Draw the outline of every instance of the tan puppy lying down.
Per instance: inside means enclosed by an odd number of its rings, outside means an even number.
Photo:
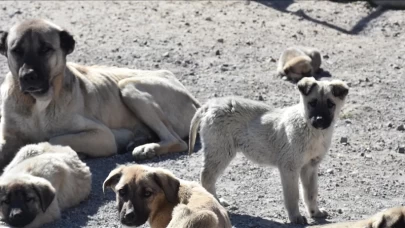
[[[0,178],[0,214],[1,220],[13,227],[36,228],[59,218],[62,210],[77,205],[88,197],[91,189],[91,174],[88,166],[79,159],[76,152],[69,147],[61,146],[52,146],[48,143],[41,143],[28,145],[22,148],[8,166],[4,169],[4,173]]]
[[[167,170],[159,168],[154,168],[142,165],[131,165],[129,166],[120,166],[113,170],[106,179],[103,185],[103,190],[108,187],[112,188],[116,194],[117,203],[119,212],[120,222],[127,227],[133,227],[142,225],[148,221],[152,228],[230,228],[231,224],[227,212],[213,196],[197,183],[181,180],[175,177],[172,173]]]

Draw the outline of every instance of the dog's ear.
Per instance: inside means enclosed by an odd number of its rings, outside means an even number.
[[[298,82],[297,86],[300,92],[305,96],[309,95],[313,89],[317,84],[316,80],[312,77],[304,77]]]
[[[153,177],[156,182],[163,191],[164,191],[167,201],[171,203],[175,203],[178,199],[178,193],[180,185],[179,181],[174,175],[169,172],[165,170],[158,170],[154,172]]]
[[[105,180],[103,184],[102,190],[103,188],[103,193],[105,193],[105,189],[108,188],[114,189],[117,184],[119,181],[122,175],[122,171],[124,167],[125,166],[118,166],[118,167],[111,171],[107,178]]]
[[[7,42],[8,32],[4,31],[0,31],[0,54],[6,56],[7,58]]]
[[[50,185],[48,184],[42,183],[38,183],[33,185],[32,186],[39,199],[42,211],[45,212],[52,202],[55,197],[56,193],[55,189]]]
[[[349,88],[347,84],[342,81],[338,80],[333,80],[330,85],[331,87],[332,94],[336,97],[340,98],[342,100],[346,97],[349,91]]]
[[[66,56],[67,55],[73,52],[75,47],[75,41],[72,35],[68,32],[64,30],[59,32],[60,39],[60,43],[61,47],[65,52]]]

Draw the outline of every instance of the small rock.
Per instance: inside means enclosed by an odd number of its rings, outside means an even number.
[[[166,58],[167,56],[168,58],[170,54],[169,53],[169,52],[167,52],[162,55],[162,56]]]
[[[190,26],[190,23],[186,22],[185,24],[186,26]]]
[[[220,70],[223,71],[228,71],[229,69],[228,70],[228,65],[227,64],[223,64],[222,66],[221,64]]]
[[[205,18],[206,21],[212,21],[212,18],[210,17]]]
[[[233,206],[229,207],[230,212],[231,211],[235,211],[238,210],[238,207],[236,206]]]
[[[393,126],[393,124],[391,122],[386,125],[390,128],[394,127]]]
[[[344,144],[348,143],[348,138],[346,137],[341,137],[340,142],[341,143],[346,143]]]
[[[345,122],[347,124],[352,124],[352,121],[350,119],[346,119]]]
[[[398,131],[404,131],[405,130],[405,126],[403,123],[401,126],[400,124],[397,128]]]
[[[258,98],[259,101],[264,101],[264,99],[262,95],[259,95]]]
[[[326,172],[329,174],[334,174],[334,170],[332,169],[328,169]]]
[[[250,45],[254,44],[250,41],[246,42],[246,44],[250,46]]]
[[[399,147],[398,148],[398,152],[402,154],[405,154],[405,147],[401,146]]]
[[[224,39],[222,38],[221,38],[217,40],[217,42],[222,43],[224,43]]]
[[[1,9],[5,11],[5,10],[8,8],[4,7]]]
[[[338,209],[337,213],[338,212],[340,214],[344,213],[343,212],[342,209]]]
[[[325,59],[329,59],[329,55],[325,54],[327,55],[323,55],[324,60]]]
[[[220,55],[221,55],[220,49],[219,51],[218,49],[215,53],[215,55],[219,56]]]

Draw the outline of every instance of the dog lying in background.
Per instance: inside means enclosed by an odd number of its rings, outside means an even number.
[[[284,200],[290,221],[294,223],[305,224],[307,219],[300,214],[298,205],[299,199],[299,177],[303,186],[305,203],[311,217],[325,217],[327,213],[319,209],[317,204],[318,186],[317,180],[318,174],[318,166],[330,147],[334,126],[349,90],[348,86],[340,80],[326,81],[316,81],[313,77],[301,79],[298,84],[301,101],[296,105],[280,109],[275,109],[263,103],[240,98],[226,98],[212,99],[198,109],[192,120],[189,138],[189,154],[193,151],[198,127],[200,126],[200,137],[204,154],[204,163],[201,175],[201,185],[216,197],[216,181],[233,159],[237,152],[241,152],[250,160],[259,164],[275,166],[279,169],[283,186]]]
[[[129,166],[120,166],[110,172],[103,185],[103,191],[109,187],[115,192],[119,211],[120,221],[124,226],[131,227],[139,226],[149,221],[151,228],[231,228],[231,224],[227,212],[213,196],[197,183],[177,179],[172,173],[167,170],[158,168],[154,168],[142,165],[131,165]]]
[[[317,226],[311,226],[307,228],[405,228],[405,206],[402,207],[396,207],[385,210],[376,214],[370,218],[358,221],[340,223],[332,224]]]
[[[283,52],[280,57],[278,63],[277,70],[277,74],[281,77],[286,80],[290,80],[294,82],[297,82],[304,77],[310,77],[315,75],[320,69],[321,61],[322,61],[320,53],[317,49],[308,47],[290,47]]]
[[[69,147],[61,146],[53,146],[48,143],[41,143],[28,145],[22,148],[8,166],[4,169],[4,173],[0,178],[0,214],[1,220],[12,227],[36,228],[59,218],[62,210],[77,205],[88,197],[91,189],[91,174],[89,168],[79,158],[76,152]]]

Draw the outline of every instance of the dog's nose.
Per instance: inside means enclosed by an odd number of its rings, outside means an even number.
[[[9,216],[11,220],[12,219],[21,219],[23,216],[23,211],[19,208],[13,208],[10,212]]]
[[[30,69],[31,70],[28,70],[22,74],[21,79],[22,80],[27,83],[31,83],[37,81],[38,77],[38,76],[34,70]]]
[[[124,219],[128,221],[132,221],[135,220],[136,216],[133,210],[127,210],[125,214]]]
[[[322,125],[324,122],[324,118],[321,116],[317,116],[316,118],[316,122],[318,125]]]

